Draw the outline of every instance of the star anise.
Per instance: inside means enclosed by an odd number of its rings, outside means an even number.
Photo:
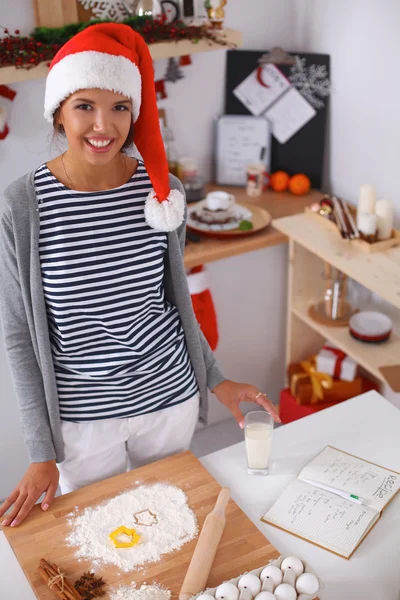
[[[102,577],[97,578],[94,573],[86,572],[75,583],[75,588],[82,596],[86,600],[91,600],[96,597],[104,596],[106,592],[102,589],[106,584]]]

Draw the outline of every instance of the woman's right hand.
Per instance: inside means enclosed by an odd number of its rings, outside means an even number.
[[[13,508],[1,524],[5,526],[11,525],[13,527],[18,526],[26,517],[42,494],[45,493],[41,506],[44,511],[48,509],[54,498],[57,489],[59,478],[59,473],[55,460],[45,462],[33,463],[30,465],[21,481],[0,507],[0,519],[12,505]]]

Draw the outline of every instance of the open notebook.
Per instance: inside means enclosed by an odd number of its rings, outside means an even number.
[[[400,473],[394,472],[331,447],[327,446],[322,452],[307,465],[287,488],[261,520],[291,533],[344,557],[349,558],[380,517],[383,510],[400,489]],[[305,482],[305,478],[358,496],[364,500],[362,506],[335,494]]]

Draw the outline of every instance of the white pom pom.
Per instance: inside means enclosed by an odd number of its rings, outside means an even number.
[[[158,201],[153,190],[148,194],[145,205],[145,218],[149,226],[158,231],[173,231],[182,223],[184,215],[184,210],[185,202],[182,193],[172,188],[167,198],[162,202]]]

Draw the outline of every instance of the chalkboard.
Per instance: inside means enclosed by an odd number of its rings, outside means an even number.
[[[278,170],[284,170],[290,174],[299,173],[304,173],[309,177],[314,188],[322,188],[323,169],[327,114],[329,98],[324,98],[324,107],[317,110],[317,114],[300,130],[289,140],[284,144],[280,144],[273,136],[271,144],[271,172]],[[258,60],[266,51],[233,50],[227,52],[226,77],[225,115],[249,115],[250,113],[244,105],[234,96],[233,91],[250,73],[259,66]],[[330,56],[323,54],[297,53],[288,53],[306,59],[307,66],[314,65],[325,65],[329,77],[330,67]],[[276,65],[287,78],[290,73],[290,65]]]

